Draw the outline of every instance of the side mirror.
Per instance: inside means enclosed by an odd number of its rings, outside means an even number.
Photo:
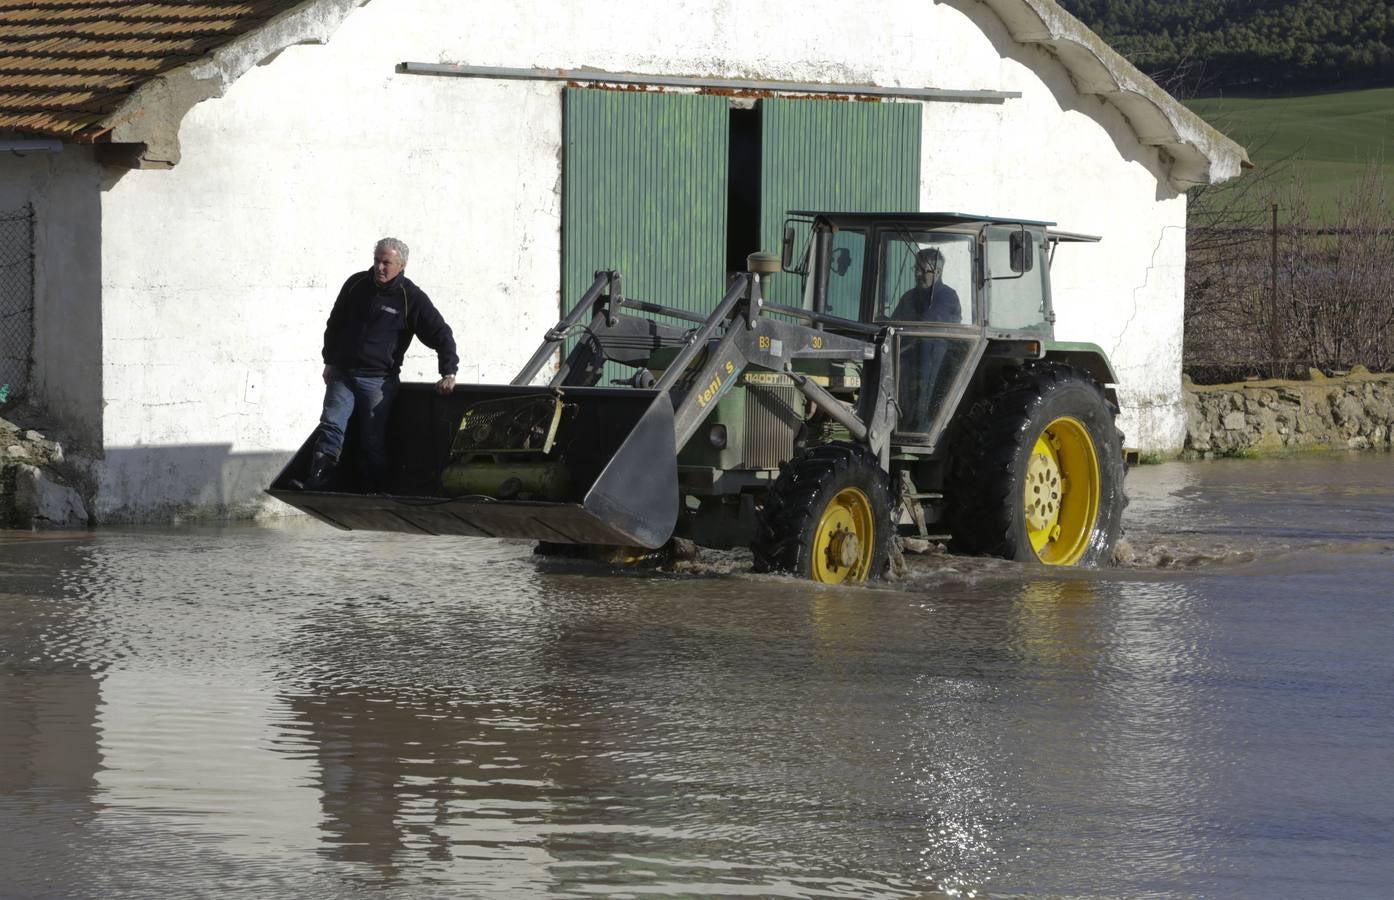
[[[1034,244],[1031,240],[1031,235],[1024,228],[1011,234],[1009,240],[1009,264],[1012,272],[1020,274],[1028,271],[1034,266]]]
[[[781,256],[781,268],[786,271],[790,270],[793,263],[793,258],[795,250],[795,243],[796,237],[793,225],[786,223],[783,233]]]

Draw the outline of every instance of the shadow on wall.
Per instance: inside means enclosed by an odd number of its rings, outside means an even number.
[[[1082,95],[1062,62],[1045,48],[1021,43],[1014,38],[1001,18],[980,0],[940,0],[943,4],[958,11],[980,28],[1001,57],[1019,63],[1036,75],[1051,93],[1063,112],[1080,112],[1100,125],[1124,161],[1141,163],[1157,180],[1156,201],[1174,199],[1180,194],[1172,185],[1160,152],[1141,143],[1134,129],[1120,109],[1109,105],[1100,97]]]
[[[262,493],[296,451],[291,450],[250,453],[233,453],[230,444],[192,444],[188,445],[116,447],[107,449],[98,467],[94,515],[99,524],[154,522],[188,519],[223,519],[292,514],[292,509]]]

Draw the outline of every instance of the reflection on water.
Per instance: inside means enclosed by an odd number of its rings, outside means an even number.
[[[238,896],[499,896],[625,894],[898,897],[946,895],[1383,896],[1394,837],[1394,787],[1388,778],[1394,691],[1388,582],[1394,574],[1394,480],[1389,456],[1137,468],[1130,477],[1129,567],[1097,572],[1049,572],[995,561],[921,555],[903,583],[840,590],[750,574],[740,555],[721,557],[698,575],[630,574],[535,560],[523,544],[337,533],[316,524],[0,539],[0,895],[105,897],[201,893]]]

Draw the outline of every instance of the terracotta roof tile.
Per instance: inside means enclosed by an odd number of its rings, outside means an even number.
[[[94,138],[94,127],[148,79],[195,61],[304,0],[243,0],[239,2],[212,2],[113,0],[0,0],[0,130],[78,139]]]
[[[100,119],[99,115],[74,112],[60,114],[38,113],[25,114],[15,113],[0,113],[0,130],[63,136],[66,137],[83,133],[95,125]]]
[[[31,92],[35,94],[83,88],[99,88],[106,92],[126,91],[144,79],[134,75],[107,74],[96,76],[80,74],[15,75],[0,73],[0,95],[9,95],[17,91]]]
[[[56,60],[50,57],[30,55],[11,55],[0,57],[0,76],[20,74],[77,73],[91,73],[95,76],[103,76],[115,73],[138,75],[152,75],[164,70],[169,64],[166,58],[145,56],[133,57],[123,57],[111,55],[93,56],[76,55],[62,60]]]

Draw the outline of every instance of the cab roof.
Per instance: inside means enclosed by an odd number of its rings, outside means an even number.
[[[786,214],[793,217],[824,218],[837,227],[854,227],[877,224],[928,229],[952,226],[975,225],[1019,225],[1045,227],[1047,239],[1056,242],[1097,242],[1101,240],[1101,236],[1050,229],[1054,222],[1024,219],[1015,219],[951,212],[828,212],[793,210]]]
[[[808,210],[790,210],[787,215],[810,218],[822,217],[837,225],[866,225],[880,223],[896,224],[927,228],[962,225],[1003,224],[1007,225],[1052,226],[1055,222],[1024,219],[996,217],[955,212],[832,212]]]

